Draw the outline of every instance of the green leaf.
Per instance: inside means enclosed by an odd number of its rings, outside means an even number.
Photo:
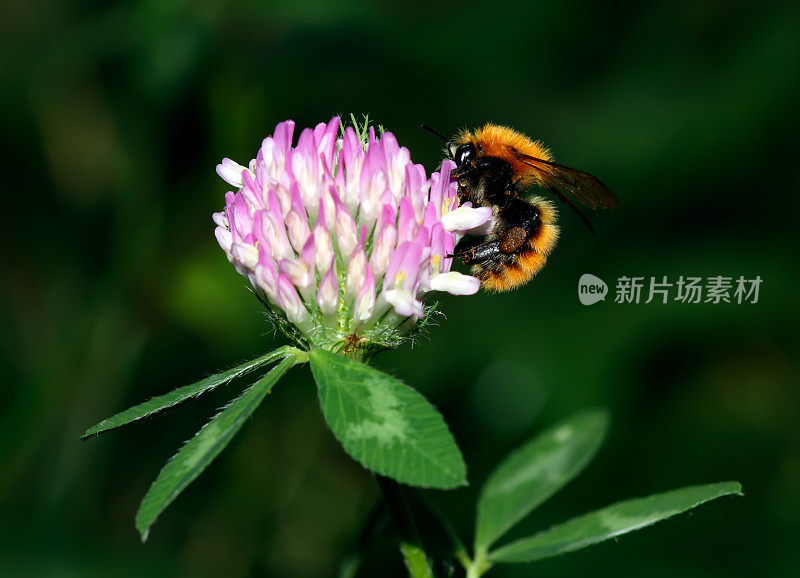
[[[321,407],[327,423],[348,454],[369,470],[408,485],[446,489],[466,485],[466,467],[461,454],[442,416],[422,395],[399,380],[366,365],[322,350],[313,350],[309,354],[312,371],[317,384]]]
[[[222,410],[193,437],[178,452],[163,468],[143,499],[136,516],[136,526],[142,536],[142,541],[146,541],[150,528],[160,514],[216,457],[225,447],[283,374],[298,361],[294,355],[289,355],[268,373]]]
[[[209,376],[202,380],[190,385],[180,387],[166,394],[156,397],[132,407],[98,423],[84,432],[79,439],[83,439],[101,434],[139,420],[149,417],[202,394],[280,358],[288,356],[294,348],[288,347],[282,347],[272,352],[223,372]]]
[[[608,415],[602,411],[589,411],[575,415],[536,437],[512,453],[495,469],[482,489],[478,504],[475,550],[486,549],[521,519],[559,490],[589,463],[603,441],[607,429]]]
[[[730,494],[741,495],[741,485],[735,481],[688,487],[647,497],[620,502],[600,510],[573,519],[528,538],[519,540],[490,553],[489,559],[494,562],[528,562],[579,549],[653,524],[695,507],[705,502]]]

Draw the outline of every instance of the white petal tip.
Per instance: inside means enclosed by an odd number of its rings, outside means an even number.
[[[432,278],[430,282],[430,286],[431,290],[447,292],[454,295],[471,295],[476,293],[480,288],[480,282],[477,278],[459,273],[451,270],[450,272],[442,273]]]
[[[384,293],[384,297],[387,302],[392,305],[396,313],[401,316],[406,317],[413,316],[418,317],[422,317],[424,310],[422,303],[416,300],[410,292],[402,290],[389,290]]]
[[[492,209],[489,207],[474,208],[466,206],[461,206],[443,215],[441,221],[445,230],[449,232],[456,231],[466,231],[478,227],[488,221],[492,216]]]
[[[243,166],[227,158],[224,158],[221,163],[216,166],[216,172],[220,177],[233,187],[240,188],[244,187],[244,181],[242,176],[242,172],[247,169]]]

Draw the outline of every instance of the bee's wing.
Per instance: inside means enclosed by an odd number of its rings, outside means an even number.
[[[618,201],[609,188],[593,175],[549,161],[525,155],[513,150],[514,155],[522,162],[538,170],[541,175],[546,187],[553,189],[557,193],[569,196],[577,200],[589,208],[595,210],[599,208],[614,209],[618,206]]]

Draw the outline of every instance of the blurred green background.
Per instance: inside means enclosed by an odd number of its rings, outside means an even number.
[[[517,537],[612,501],[689,484],[734,479],[744,483],[746,498],[724,500],[639,534],[533,566],[501,567],[489,576],[743,577],[800,575],[800,417],[797,242],[800,67],[800,5],[796,2],[663,2],[610,5],[594,2],[490,3],[297,1],[197,3],[175,0],[130,3],[6,0],[0,8],[0,127],[6,178],[0,283],[2,398],[0,429],[0,573],[4,576],[334,576],[337,562],[350,551],[378,495],[370,475],[346,457],[323,424],[307,368],[293,370],[219,459],[164,514],[144,546],[132,526],[136,506],[162,465],[242,384],[229,386],[164,416],[83,444],[76,439],[82,429],[125,407],[277,346],[257,303],[215,243],[211,213],[221,208],[227,186],[213,172],[222,156],[248,161],[277,122],[290,117],[305,127],[340,113],[370,113],[431,170],[439,163],[441,143],[417,126],[424,121],[448,133],[489,121],[509,124],[550,145],[560,161],[598,174],[621,199],[618,211],[593,217],[598,234],[591,237],[573,214],[563,211],[563,237],[547,268],[531,284],[511,294],[442,299],[447,318],[416,346],[381,355],[376,363],[424,392],[445,413],[470,467],[470,488],[429,494],[469,541],[475,496],[492,465],[531,434],[580,408],[605,405],[614,415],[610,439],[587,471],[512,533]],[[762,276],[760,301],[755,305],[601,304],[584,308],[576,298],[577,279],[588,271],[613,284],[619,276]],[[360,576],[403,576],[402,559],[389,543],[375,547]]]

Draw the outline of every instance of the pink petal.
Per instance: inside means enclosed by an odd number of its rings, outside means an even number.
[[[323,313],[329,315],[336,313],[338,309],[339,299],[339,292],[337,278],[335,271],[335,263],[331,262],[328,268],[328,272],[322,277],[316,299],[318,305]]]

